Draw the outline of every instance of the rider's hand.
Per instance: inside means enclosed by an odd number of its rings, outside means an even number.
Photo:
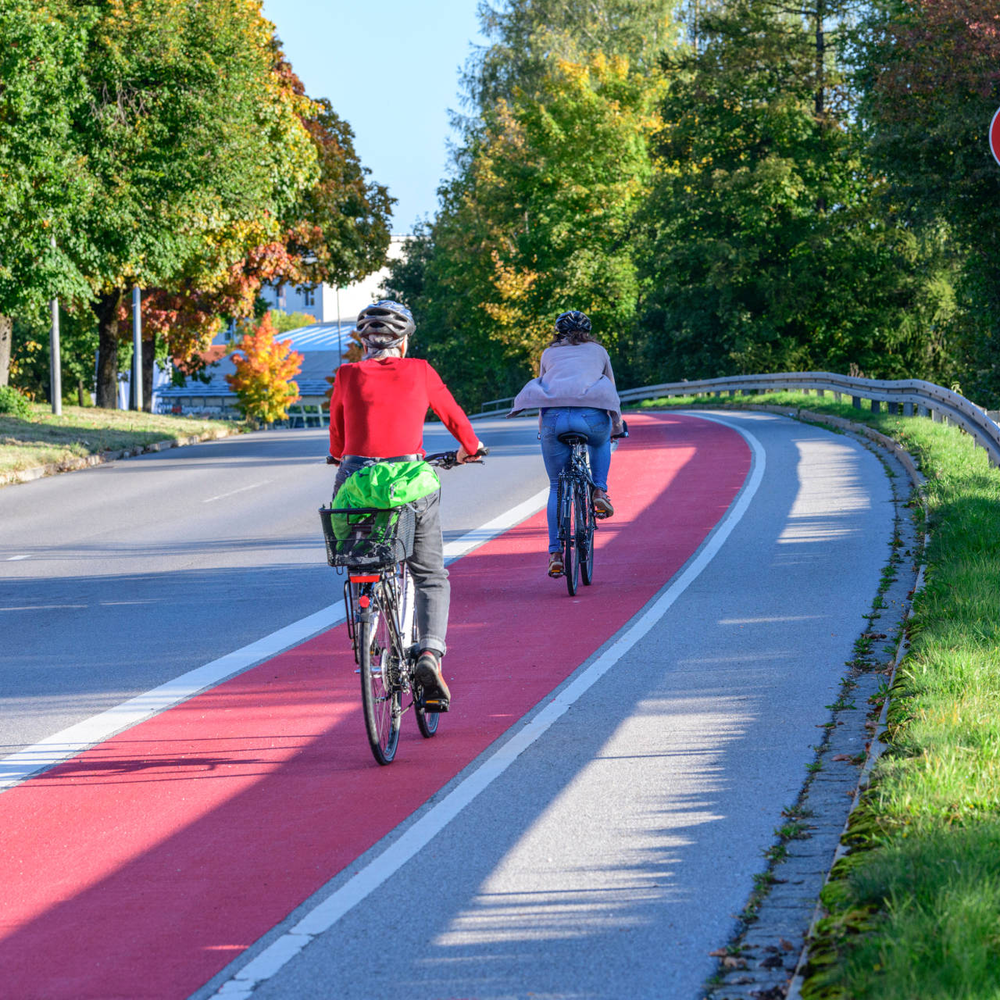
[[[336,458],[332,455],[328,454],[326,458],[326,464],[331,465],[340,465],[340,460]]]
[[[476,461],[476,455],[480,451],[485,447],[477,438],[477,445],[476,454],[474,454],[470,454],[461,444],[456,454],[456,461],[460,464],[464,464],[470,461]]]

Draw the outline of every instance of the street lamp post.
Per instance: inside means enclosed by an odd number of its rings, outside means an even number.
[[[52,298],[51,304],[50,353],[50,391],[52,414],[61,416],[62,408],[61,366],[60,341],[59,312],[58,298]]]
[[[139,411],[143,410],[142,361],[141,289],[136,284],[133,288],[132,304],[133,308],[133,352],[131,382],[132,389],[131,393],[132,409]]]
[[[61,416],[62,410],[61,361],[58,299],[54,296],[51,300],[50,354],[50,391],[52,414]],[[51,238],[51,244],[54,250],[56,246],[55,234]]]

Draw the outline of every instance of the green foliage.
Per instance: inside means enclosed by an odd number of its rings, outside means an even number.
[[[28,417],[31,412],[31,404],[27,397],[14,387],[7,385],[0,387],[0,414],[12,416],[23,419]]]
[[[76,206],[87,199],[89,188],[84,166],[84,153],[70,142],[72,120],[84,97],[78,66],[84,43],[87,16],[64,0],[6,0],[0,7],[0,160],[0,315],[38,307],[52,296],[80,298],[89,292],[83,278],[65,252],[64,241]],[[6,357],[0,379],[6,380]]]
[[[643,318],[647,377],[656,380],[763,371],[824,369],[862,371],[874,377],[931,377],[940,372],[940,345],[934,342],[933,321],[948,306],[929,239],[923,241],[879,211],[877,180],[864,172],[850,122],[844,82],[817,41],[817,24],[777,14],[769,0],[740,0],[702,22],[702,50],[664,58],[669,90],[661,110],[665,124],[657,147],[662,174],[646,213],[649,243],[645,271],[648,288]],[[838,8],[827,4],[821,30],[828,32]]]
[[[306,313],[286,313],[280,310],[273,310],[269,312],[271,324],[276,334],[298,329],[316,323],[315,317]]]
[[[72,401],[81,406],[90,405],[90,395],[95,386],[95,359],[98,341],[97,324],[90,309],[68,311],[60,309],[60,339],[61,373],[64,401]],[[14,322],[13,333],[12,382],[34,400],[47,400],[50,392],[50,337],[51,315],[48,309],[32,313],[22,312]],[[130,351],[120,359],[126,371],[130,355]]]
[[[961,309],[950,329],[962,341],[958,361],[966,373],[961,381],[981,405],[1000,405],[1000,248],[994,236],[1000,226],[1000,171],[989,150],[987,139],[990,122],[1000,100],[1000,36],[996,28],[996,4],[990,0],[918,0],[912,3],[879,0],[859,33],[856,46],[867,154],[871,163],[888,177],[891,195],[910,225],[949,231],[948,252],[961,270],[959,302]]]
[[[315,112],[303,120],[317,151],[319,179],[303,193],[297,212],[301,218],[300,231],[303,235],[301,254],[316,262],[306,266],[305,273],[310,282],[326,282],[342,287],[383,267],[390,239],[391,198],[386,187],[368,180],[369,169],[362,167],[353,145],[354,135],[350,125],[336,114],[329,100],[322,98],[315,102]]]
[[[559,61],[585,63],[593,56],[624,57],[639,75],[654,74],[659,51],[671,42],[677,32],[671,20],[677,0],[535,0],[529,3],[522,0],[483,0],[479,7],[480,31],[490,44],[477,47],[467,65],[463,77],[468,103],[480,112],[488,112],[500,100],[512,100],[519,95],[533,97],[545,89],[546,81]]]
[[[581,309],[590,315],[597,333],[613,351],[620,332],[632,326],[639,289],[630,243],[632,220],[651,179],[646,140],[658,122],[650,110],[658,91],[645,78],[634,75],[625,60],[596,57],[586,64],[563,62],[554,65],[534,98],[521,93],[510,102],[502,100],[483,117],[482,126],[463,155],[461,172],[442,193],[442,209],[432,227],[410,245],[408,259],[394,266],[389,288],[413,306],[418,323],[417,350],[424,351],[469,404],[515,392],[533,374],[539,353],[551,339],[554,318],[565,309]]]

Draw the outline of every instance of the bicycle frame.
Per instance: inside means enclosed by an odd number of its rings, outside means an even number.
[[[334,515],[356,513],[359,509],[338,510],[332,507],[320,509],[329,564],[349,573],[344,592],[346,625],[362,686],[362,703],[369,743],[379,765],[389,764],[395,758],[402,715],[410,708],[414,708],[419,730],[424,739],[437,733],[439,710],[428,710],[422,686],[412,675],[417,651],[414,623],[415,607],[414,583],[404,559],[393,565],[384,565],[385,553],[378,549],[373,554],[351,550],[348,557],[340,548],[341,539],[331,519]],[[447,469],[459,464],[456,452],[443,452],[425,457],[428,464]],[[404,536],[407,540],[388,554],[388,559],[408,551],[412,536]],[[482,446],[470,461],[479,464],[489,450]],[[409,696],[409,703],[404,705],[403,696]],[[401,513],[395,526],[404,520]]]

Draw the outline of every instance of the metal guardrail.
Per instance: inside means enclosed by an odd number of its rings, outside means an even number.
[[[988,412],[955,391],[921,380],[876,380],[823,372],[793,372],[734,376],[659,384],[628,389],[618,393],[623,404],[661,397],[703,395],[734,396],[784,390],[824,393],[832,392],[836,400],[848,395],[856,408],[862,408],[862,401],[868,401],[872,411],[877,412],[884,403],[889,413],[899,413],[906,416],[925,416],[957,426],[972,435],[977,444],[987,450],[991,465],[1000,466],[1000,428],[993,414],[1000,418],[1000,411]],[[479,416],[496,416],[513,401],[513,396],[484,403]]]
[[[877,412],[884,402],[889,413],[900,413],[906,416],[925,416],[957,426],[971,435],[987,451],[991,465],[1000,466],[1000,426],[986,410],[954,391],[923,380],[875,380],[823,372],[797,372],[737,376],[661,384],[631,389],[618,393],[623,403],[661,397],[699,395],[742,395],[779,390],[832,392],[836,400],[849,395],[855,407],[860,409],[864,400],[868,401],[873,412]]]
[[[481,404],[480,412],[474,415],[478,416],[497,415],[507,409],[513,402],[516,397],[512,396],[485,402]]]

